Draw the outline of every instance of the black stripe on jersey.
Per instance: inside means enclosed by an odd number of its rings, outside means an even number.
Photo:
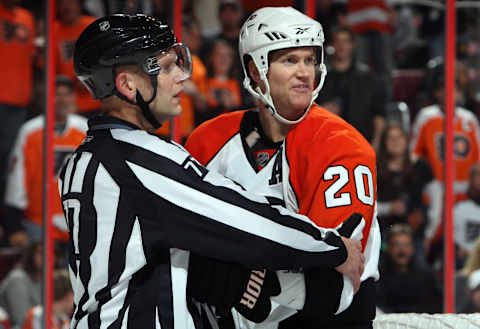
[[[72,238],[70,238],[69,241],[69,247],[68,245],[69,251],[68,255],[69,259],[69,264],[75,276],[77,275],[77,266],[76,261],[81,259],[78,258],[80,257],[75,252],[74,243]],[[68,217],[67,220],[69,232],[73,232],[74,216],[74,211],[68,211],[67,214]]]
[[[265,197],[268,201],[270,205],[275,205],[285,207],[285,203],[283,199],[278,198],[270,196],[265,196]]]
[[[89,257],[95,249],[97,232],[97,214],[93,205],[94,187],[94,182],[99,163],[96,159],[92,158],[88,165],[84,176],[82,193],[80,194],[79,198],[82,206],[80,209],[79,218],[84,219],[88,219],[88,221],[79,220],[78,243],[80,254],[80,260],[79,277],[82,284],[85,289],[83,296],[80,298],[77,310],[76,318],[79,319],[84,315],[83,306],[89,298],[88,287],[91,274],[91,265]],[[74,173],[72,170],[72,175],[70,180],[73,180]],[[89,328],[97,328],[94,326],[89,326]],[[90,325],[90,315],[88,321]]]

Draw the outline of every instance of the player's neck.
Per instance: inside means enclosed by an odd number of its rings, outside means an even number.
[[[292,129],[293,125],[284,124],[275,119],[269,110],[262,106],[260,108],[259,117],[260,123],[262,127],[264,134],[269,137],[272,142],[279,142],[285,139],[289,131]]]

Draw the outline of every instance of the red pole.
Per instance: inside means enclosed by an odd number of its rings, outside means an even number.
[[[44,140],[44,173],[43,178],[44,180],[43,187],[44,194],[43,205],[43,297],[44,312],[43,322],[44,328],[52,328],[52,305],[53,289],[52,285],[54,257],[52,235],[52,225],[51,221],[52,217],[51,201],[52,197],[50,193],[52,189],[50,184],[53,184],[53,134],[55,87],[55,39],[54,32],[55,10],[55,0],[47,0],[46,15],[47,38],[46,49],[46,95],[44,119],[45,119]]]
[[[182,19],[182,0],[173,1],[173,29],[178,41],[181,41]],[[178,143],[182,142],[181,141],[180,126],[180,117],[176,117],[176,118],[170,121],[170,135],[173,140]]]
[[[454,94],[455,82],[455,58],[456,54],[455,25],[456,14],[455,9],[455,0],[448,0],[446,10],[446,35],[445,52],[446,56],[445,67],[445,82],[446,80],[445,93],[445,133],[445,177],[444,181],[445,187],[445,202],[444,212],[445,216],[444,247],[444,313],[454,313],[454,278],[455,260],[453,238],[453,216],[452,212],[453,206],[453,181],[454,177],[453,140],[453,127],[455,104]]]
[[[310,17],[315,19],[315,10],[316,12],[315,3],[316,5],[315,0],[304,0],[304,2],[305,14]]]

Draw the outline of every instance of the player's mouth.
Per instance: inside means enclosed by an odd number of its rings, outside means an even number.
[[[311,92],[311,89],[309,85],[307,84],[297,84],[292,86],[292,90],[298,93],[307,93]]]

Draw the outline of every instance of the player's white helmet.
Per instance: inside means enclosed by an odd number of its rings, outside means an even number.
[[[265,7],[254,12],[244,23],[240,32],[239,45],[239,51],[245,78],[243,83],[245,88],[255,97],[260,99],[271,112],[276,119],[287,124],[294,124],[300,122],[307,114],[314,100],[317,96],[323,85],[327,70],[323,60],[323,50],[324,36],[321,24],[291,7]],[[275,108],[270,93],[270,87],[267,78],[267,74],[269,66],[268,55],[272,51],[281,49],[310,46],[317,47],[316,83],[310,103],[301,117],[294,121],[282,117]],[[251,80],[248,71],[248,61],[252,59],[265,86],[264,94],[259,86],[252,87]]]

